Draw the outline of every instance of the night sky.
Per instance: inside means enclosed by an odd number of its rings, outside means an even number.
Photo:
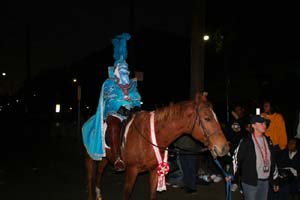
[[[247,3],[243,2],[227,4],[221,5],[217,7],[216,4],[211,3],[210,8],[207,14],[207,29],[217,30],[218,28],[222,28],[225,38],[225,46],[227,53],[227,66],[230,73],[234,73],[242,68],[251,68],[258,71],[260,70],[269,72],[271,76],[278,76],[286,71],[298,74],[299,79],[299,59],[298,50],[300,42],[299,35],[299,31],[297,25],[300,17],[295,5],[286,3],[256,3],[252,1]],[[213,27],[208,27],[211,19]],[[278,67],[283,65],[284,69]],[[256,74],[260,77],[260,72]],[[216,6],[217,10],[213,10]]]
[[[187,35],[186,17],[181,14],[187,13],[188,7],[177,3],[165,3],[158,1],[145,2],[139,1],[134,1],[134,6],[131,7],[131,1],[127,1],[113,0],[114,1],[82,2],[78,3],[74,2],[70,4],[63,1],[56,3],[52,1],[44,2],[36,2],[33,4],[22,3],[17,6],[13,3],[1,7],[1,29],[0,34],[1,40],[0,61],[1,71],[5,71],[15,79],[23,80],[27,73],[26,58],[26,50],[28,46],[28,32],[30,35],[30,60],[32,77],[41,70],[69,65],[86,57],[94,52],[102,49],[111,44],[110,38],[125,31],[130,31],[130,8],[134,8],[134,32],[149,27],[175,33],[173,34]]]
[[[146,30],[150,30],[164,33],[189,40],[191,33],[191,2],[157,1],[129,1],[113,0],[111,1],[89,2],[84,1],[67,3],[62,1],[58,3],[54,1],[28,3],[27,1],[18,4],[12,3],[7,3],[0,8],[1,17],[0,46],[0,62],[1,70],[7,73],[7,78],[13,86],[22,86],[23,82],[28,76],[28,67],[26,57],[30,52],[30,76],[35,77],[39,72],[69,66],[82,60],[94,53],[102,50],[110,46],[112,37],[123,32],[132,32],[137,34]],[[216,91],[215,99],[224,96],[226,88],[226,80],[230,80],[230,90],[231,96],[236,98],[250,96],[257,98],[257,94],[250,94],[246,92],[261,89],[258,95],[265,94],[270,95],[276,93],[276,98],[290,99],[291,95],[286,88],[299,91],[300,63],[300,57],[298,51],[300,41],[298,27],[300,15],[295,4],[283,2],[277,3],[266,3],[251,1],[236,2],[214,1],[206,1],[206,7],[205,32],[211,35],[211,39],[205,46],[205,73],[206,89]],[[223,37],[222,50],[216,53],[216,39],[215,35],[218,31]],[[152,57],[153,63],[160,62],[163,58]],[[175,43],[170,48],[181,47]],[[298,103],[295,99],[293,102]]]
[[[147,28],[162,30],[183,36],[189,36],[190,22],[189,23],[191,3],[176,3],[172,1],[122,1],[114,0],[101,3],[84,2],[56,3],[49,0],[47,4],[43,2],[28,3],[24,2],[16,6],[13,2],[1,7],[1,46],[0,63],[1,69],[10,73],[14,76],[17,72],[26,72],[26,34],[30,33],[31,64],[33,76],[41,69],[59,67],[71,64],[110,44],[110,38],[114,35],[124,31],[130,31],[130,8],[134,8],[134,32]],[[207,1],[206,18],[206,28],[208,33],[212,34],[219,29],[227,36],[233,37],[232,51],[239,51],[245,62],[273,62],[290,63],[297,60],[297,50],[299,42],[297,27],[299,16],[296,5],[285,3],[258,3],[251,1],[234,3],[211,1]]]

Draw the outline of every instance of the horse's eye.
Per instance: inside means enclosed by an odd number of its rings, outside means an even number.
[[[203,118],[206,120],[204,121],[210,121],[210,118],[208,117]]]

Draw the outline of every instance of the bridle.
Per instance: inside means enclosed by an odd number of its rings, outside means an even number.
[[[164,147],[159,146],[153,143],[142,133],[141,133],[139,129],[137,128],[135,123],[132,123],[133,126],[139,135],[146,141],[153,146],[155,146],[159,148],[160,150],[164,150],[173,151],[169,149]],[[200,112],[198,106],[195,108],[196,114],[196,115],[192,130],[190,133],[192,134],[194,130],[198,119],[200,119],[200,117],[199,118],[199,113],[204,109],[210,106],[207,105],[206,106],[200,109]],[[205,136],[205,141],[208,145],[210,143],[208,139],[211,135],[215,134],[216,133],[208,134],[208,133],[202,124],[200,120],[199,122],[200,128],[202,129]],[[204,148],[198,152],[196,153],[200,153],[208,150],[208,148]],[[185,149],[184,149],[177,147],[178,148],[185,151],[189,151],[191,150]]]
[[[195,127],[198,120],[199,122],[199,126],[202,130],[205,140],[208,144],[210,144],[209,137],[211,137],[213,135],[217,134],[218,131],[216,131],[212,133],[209,134],[207,130],[203,124],[203,123],[200,117],[200,111],[201,113],[204,109],[208,109],[209,107],[210,106],[206,104],[206,105],[199,109],[196,105],[195,112],[196,114],[195,121],[194,121],[192,129],[190,133],[191,133],[192,135],[195,130]]]

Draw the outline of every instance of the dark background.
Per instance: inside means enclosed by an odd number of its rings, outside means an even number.
[[[89,116],[95,113],[102,83],[108,76],[107,67],[114,64],[111,40],[114,36],[128,31],[132,37],[128,42],[128,64],[133,78],[135,71],[143,72],[143,81],[138,81],[138,88],[144,102],[143,109],[150,110],[175,102],[190,99],[191,77],[191,64],[192,20],[192,1],[150,0],[111,0],[109,1],[35,1],[11,1],[2,3],[0,7],[0,73],[7,72],[6,76],[0,75],[0,156],[0,199],[60,199],[77,198],[84,199],[86,195],[83,147],[80,131],[81,126]],[[284,116],[289,137],[295,136],[300,107],[299,100],[300,60],[299,52],[300,40],[298,27],[300,16],[296,3],[255,1],[203,1],[205,16],[204,32],[210,35],[210,40],[204,44],[204,88],[209,94],[209,98],[221,123],[225,123],[232,104],[239,102],[245,104],[248,113],[253,113],[264,98],[272,98]],[[160,199],[196,199],[203,198],[220,199],[225,197],[224,183],[208,186],[199,186],[199,192],[195,197],[186,196],[183,191],[171,188],[169,192],[160,195]],[[106,174],[103,192],[104,197],[120,197],[122,189],[123,176],[115,175],[110,167]],[[146,176],[142,176],[137,183],[134,195],[138,199],[144,199],[148,194],[145,186]],[[81,94],[80,109],[78,109],[77,89],[81,85]],[[54,113],[56,103],[61,104],[61,113]],[[232,199],[240,199],[240,194],[235,192]],[[72,82],[73,78],[78,79],[77,83]],[[78,124],[78,114],[81,118]]]
[[[61,103],[63,112],[75,121],[77,102],[76,97],[77,85],[71,82],[73,78],[77,78],[82,89],[81,109],[83,115],[93,112],[97,105],[101,84],[107,76],[107,67],[114,63],[111,39],[122,32],[128,32],[133,36],[128,42],[128,64],[133,77],[135,71],[143,71],[144,78],[138,85],[144,104],[144,109],[153,109],[167,104],[172,101],[180,101],[190,98],[191,32],[192,1],[183,2],[163,1],[115,1],[93,3],[89,2],[72,3],[50,1],[42,2],[30,2],[6,3],[1,8],[1,18],[2,28],[0,34],[1,39],[0,60],[1,71],[8,73],[6,77],[1,76],[1,88],[0,88],[2,111],[12,112],[16,109],[52,117],[55,103]],[[267,98],[274,100],[285,117],[289,135],[294,135],[298,118],[299,100],[296,96],[299,86],[300,71],[298,50],[299,44],[299,33],[297,26],[299,15],[295,4],[283,2],[263,2],[247,1],[239,2],[205,1],[205,33],[210,34],[210,40],[205,45],[204,89],[208,91],[210,100],[214,103],[216,111],[221,121],[226,121],[227,106],[237,102],[243,102],[248,108],[250,112],[254,112],[254,108],[260,106],[262,99]]]

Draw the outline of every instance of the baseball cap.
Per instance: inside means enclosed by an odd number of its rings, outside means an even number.
[[[252,117],[251,115],[249,122],[250,120],[250,124],[259,123],[267,122],[267,120],[266,119],[259,115],[253,115]]]

